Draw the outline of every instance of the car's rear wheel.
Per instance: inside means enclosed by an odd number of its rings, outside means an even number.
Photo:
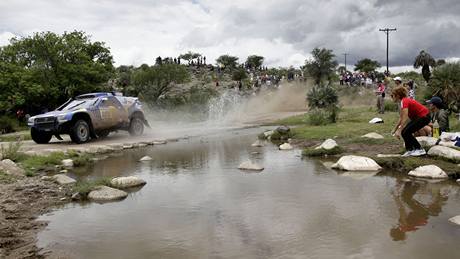
[[[51,133],[36,129],[37,128],[31,128],[31,136],[34,142],[35,142],[38,144],[46,144],[51,140],[52,136],[52,134]]]
[[[72,126],[69,134],[72,141],[78,144],[87,142],[90,138],[90,129],[88,123],[84,120],[78,120]]]
[[[135,117],[131,119],[129,128],[129,132],[131,136],[139,136],[143,134],[144,128],[144,124],[142,119],[138,117]]]

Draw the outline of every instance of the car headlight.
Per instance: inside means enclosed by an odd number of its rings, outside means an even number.
[[[58,123],[59,122],[63,123],[61,122],[67,122],[69,120],[67,115],[61,115],[57,116]]]
[[[34,125],[35,117],[30,117],[27,122],[28,126],[33,126]]]

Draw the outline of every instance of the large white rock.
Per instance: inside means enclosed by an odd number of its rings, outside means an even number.
[[[254,163],[251,161],[247,161],[242,163],[241,163],[238,168],[238,169],[243,170],[260,171],[264,170],[264,167],[256,163]]]
[[[285,143],[279,146],[280,151],[281,150],[291,150],[293,149],[292,145],[288,143]]]
[[[457,216],[450,218],[449,221],[455,224],[460,226],[460,215],[457,215]]]
[[[338,145],[336,141],[332,139],[328,139],[326,140],[319,146],[314,149],[321,149],[330,150],[336,148],[334,147],[338,147]]]
[[[145,161],[149,161],[154,160],[149,156],[145,156],[143,157],[138,161],[142,161],[140,162]]]
[[[2,171],[6,173],[6,174],[18,176],[23,176],[25,175],[25,171],[23,169],[16,165],[16,163],[9,159],[5,159],[0,162],[0,171]]]
[[[378,139],[383,139],[385,138],[381,135],[377,133],[373,132],[366,134],[362,136],[363,138]]]
[[[57,174],[52,177],[57,183],[63,185],[72,184],[76,182],[74,179],[64,174]]]
[[[98,186],[95,190],[91,191],[88,195],[88,199],[95,201],[107,201],[118,200],[126,198],[128,194],[126,192],[113,188],[105,186]]]
[[[130,176],[126,177],[118,177],[114,178],[111,180],[111,184],[113,187],[122,189],[140,186],[145,185],[146,183],[144,180],[134,176]]]
[[[366,157],[350,155],[348,156],[344,156],[339,159],[332,167],[333,168],[348,171],[378,171],[382,169],[373,159]]]
[[[65,167],[73,167],[74,165],[73,160],[71,159],[65,159],[61,161],[62,165]]]
[[[427,165],[425,166],[421,166],[409,172],[409,176],[419,177],[424,178],[439,179],[448,178],[448,176],[442,169],[435,165]]]
[[[262,141],[258,140],[251,145],[253,147],[263,147],[264,145],[264,143]]]
[[[384,122],[383,119],[376,117],[374,118],[369,121],[369,123],[374,124],[379,123],[383,123]]]
[[[419,136],[421,137],[416,137],[417,140],[422,146],[429,147],[435,146],[438,139],[436,138],[425,136]]]
[[[441,146],[434,146],[428,151],[428,155],[433,156],[438,156],[446,158],[460,161],[460,151],[457,150],[452,148]]]

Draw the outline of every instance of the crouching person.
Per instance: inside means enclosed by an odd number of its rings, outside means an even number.
[[[421,146],[420,144],[414,136],[414,133],[418,131],[429,124],[430,122],[429,110],[423,105],[412,99],[408,98],[408,90],[401,86],[397,86],[392,91],[391,97],[396,103],[400,102],[401,106],[400,117],[392,133],[399,138],[402,137],[405,143],[406,153],[403,154],[403,157],[412,156],[421,156],[426,154],[425,150]]]

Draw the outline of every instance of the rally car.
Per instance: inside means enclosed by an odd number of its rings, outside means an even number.
[[[28,126],[31,127],[31,136],[34,141],[39,144],[45,144],[49,142],[53,135],[62,141],[61,134],[68,134],[73,142],[80,144],[88,141],[92,138],[102,138],[107,136],[110,132],[118,130],[126,130],[133,136],[143,135],[144,125],[149,126],[143,112],[142,105],[138,99],[133,97],[125,97],[120,94],[114,93],[102,92],[100,93],[91,93],[78,96],[73,99],[70,99],[54,111],[31,117],[28,121]]]

